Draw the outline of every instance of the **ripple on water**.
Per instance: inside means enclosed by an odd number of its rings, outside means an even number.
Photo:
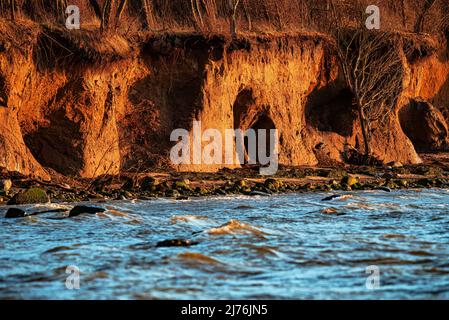
[[[15,296],[22,298],[77,298],[76,292],[65,290],[66,266],[77,265],[88,281],[84,291],[89,299],[141,298],[158,299],[230,299],[261,297],[300,299],[305,298],[383,298],[387,299],[449,297],[443,290],[449,282],[449,217],[446,191],[431,190],[424,192],[403,191],[350,193],[326,203],[320,201],[329,194],[297,194],[274,196],[270,198],[230,197],[201,198],[186,202],[167,200],[105,203],[104,207],[108,209],[103,216],[88,216],[77,219],[49,220],[49,216],[45,215],[16,220],[0,219],[0,299]],[[377,264],[381,269],[383,288],[374,294],[365,288],[365,268]],[[167,239],[184,239],[201,242],[197,247],[175,247],[156,249],[156,244]],[[74,205],[64,205],[26,207],[30,210],[69,208]],[[332,215],[339,212],[349,213],[344,218]],[[323,214],[327,209],[331,215]]]
[[[257,236],[264,236],[268,235],[268,234],[249,224],[241,222],[237,220],[232,220],[227,223],[222,225],[219,227],[206,230],[206,233],[213,235],[220,235],[241,234],[251,234]]]

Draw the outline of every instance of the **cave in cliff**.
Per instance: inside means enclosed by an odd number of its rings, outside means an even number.
[[[239,93],[233,106],[234,129],[240,129],[244,131],[249,130],[253,130],[255,133],[255,143],[252,150],[250,150],[249,142],[249,138],[247,135],[244,140],[245,150],[245,165],[249,162],[255,162],[260,165],[259,152],[263,158],[274,154],[274,146],[276,141],[271,140],[276,138],[271,135],[271,130],[275,130],[277,129],[274,122],[268,114],[270,108],[266,106],[258,106],[253,94],[253,90],[249,89],[242,89]],[[254,152],[255,158],[251,159],[249,158],[250,151]],[[260,138],[265,138],[265,142],[259,141]],[[265,133],[261,136],[259,135],[260,131]]]
[[[62,173],[89,178],[104,174],[117,174],[135,169],[150,170],[162,166],[181,171],[218,171],[227,165],[207,166],[170,167],[168,156],[171,145],[169,139],[171,131],[180,128],[191,130],[192,121],[201,121],[204,128],[216,128],[222,133],[228,129],[277,129],[279,133],[279,162],[288,166],[314,166],[320,163],[317,148],[321,148],[321,154],[333,161],[344,162],[341,155],[347,143],[355,147],[357,140],[361,141],[357,115],[353,107],[353,96],[344,82],[331,38],[324,31],[272,33],[243,32],[234,37],[221,30],[209,33],[199,29],[168,29],[158,33],[147,30],[138,36],[134,29],[124,31],[120,24],[106,38],[99,28],[70,31],[61,26],[33,21],[37,16],[30,16],[30,23],[22,26],[0,18],[0,136],[4,143],[0,150],[0,167],[45,177],[45,167]],[[409,106],[392,119],[393,130],[378,130],[373,148],[377,157],[386,162],[418,163],[419,159],[410,140],[419,152],[430,144],[433,150],[445,150],[448,110],[443,104],[449,97],[449,61],[440,58],[447,56],[448,40],[435,45],[422,34],[401,34],[412,49],[403,61],[406,74],[401,101],[423,96],[441,110],[440,119],[423,128],[419,121],[423,115]],[[417,122],[422,133],[412,132]]]
[[[445,151],[449,150],[449,131],[447,122],[442,113],[436,108],[428,102],[420,99],[412,99],[409,104],[403,107],[399,112],[399,118],[402,129],[407,136],[412,142],[418,152],[426,152]]]
[[[357,118],[357,114],[354,109],[353,104],[353,95],[350,90],[346,88],[341,89],[330,86],[313,92],[308,98],[308,101],[306,105],[306,119],[310,125],[314,126],[318,131],[325,132],[332,132],[345,137],[350,137],[353,133],[353,125]]]
[[[261,157],[265,158],[273,155],[275,151],[274,147],[275,145],[274,137],[271,134],[271,130],[277,129],[274,123],[267,115],[263,115],[259,117],[249,129],[254,130],[256,134],[255,153],[253,154],[257,155],[255,160],[256,164],[261,164]],[[247,155],[249,152],[248,139],[245,139],[245,148]],[[265,132],[262,136],[259,134],[261,129]],[[265,138],[265,141],[261,141],[259,140]]]

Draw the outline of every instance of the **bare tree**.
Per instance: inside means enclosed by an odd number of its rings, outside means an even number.
[[[10,12],[11,20],[13,20],[14,22],[15,18],[16,4],[15,0],[11,0],[9,1],[10,7]]]
[[[116,16],[116,22],[118,23],[120,20],[123,12],[127,4],[127,0],[120,0],[120,2],[117,9]]]
[[[109,27],[109,23],[112,11],[112,7],[114,6],[115,2],[115,0],[105,0],[104,6],[103,7],[101,23],[101,31],[107,30]]]
[[[55,14],[56,15],[58,20],[62,22],[65,22],[65,12],[68,6],[68,4],[67,0],[57,0],[53,3]]]
[[[150,29],[151,31],[151,26],[154,25],[155,21],[154,9],[153,4],[151,0],[141,0],[143,10],[143,14],[144,28],[146,29]]]
[[[97,0],[89,0],[89,2],[91,6],[94,11],[94,12],[98,19],[102,20],[102,10]]]
[[[334,27],[334,35],[336,46],[336,51],[339,58],[342,71],[347,84],[354,96],[354,104],[359,116],[364,143],[364,151],[367,162],[372,155],[371,140],[374,127],[380,128],[385,126],[391,118],[397,104],[398,98],[402,90],[404,73],[402,58],[402,49],[399,38],[387,33],[378,31],[371,31],[362,26],[354,30],[344,30],[337,22]],[[335,18],[335,8],[333,8]]]
[[[249,5],[248,0],[243,0],[243,7],[244,13],[248,23],[248,31],[252,31],[252,20],[251,16],[249,12]]]
[[[230,28],[231,34],[233,38],[237,37],[237,10],[240,3],[240,0],[228,0],[228,5],[230,12]]]
[[[424,29],[425,19],[428,13],[437,2],[437,0],[419,0],[421,4],[422,3],[421,1],[424,1],[424,6],[423,4],[422,10],[418,15],[417,20],[414,27],[414,31],[415,33],[419,33],[423,32]]]
[[[191,0],[191,7],[194,20],[195,24],[195,27],[197,31],[200,31],[204,29],[204,22],[202,14],[201,4],[201,0]]]

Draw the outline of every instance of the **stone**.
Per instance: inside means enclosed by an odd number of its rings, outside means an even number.
[[[400,162],[395,161],[388,163],[387,166],[393,168],[402,168],[403,166],[404,165]]]
[[[337,199],[341,197],[341,195],[333,195],[328,197],[327,197],[321,200],[324,202],[325,201],[331,201],[335,199]]]
[[[400,180],[399,181],[398,179],[397,184],[404,188],[407,188],[408,186],[408,181],[403,179]]]
[[[335,168],[337,169],[332,169],[329,171],[327,173],[326,177],[333,179],[341,179],[349,175],[348,174],[345,170],[344,170],[340,168]]]
[[[157,243],[156,247],[160,248],[167,247],[187,247],[200,244],[198,243],[200,242],[195,242],[190,240],[180,239],[175,239],[171,240],[167,240]]]
[[[178,190],[174,189],[173,190],[169,190],[167,193],[168,198],[169,197],[176,198],[181,197],[181,193]]]
[[[128,191],[125,191],[124,194],[123,194],[126,199],[132,199],[134,198],[134,194]]]
[[[341,182],[343,183],[341,184],[345,184],[350,187],[351,187],[358,183],[359,182],[357,178],[352,176],[347,176],[343,178]]]
[[[157,180],[154,178],[149,176],[143,178],[140,183],[140,187],[145,191],[154,191],[156,190]]]
[[[393,173],[386,173],[382,175],[382,178],[388,180],[390,180],[398,178],[398,175]]]
[[[22,218],[26,217],[26,212],[20,209],[16,208],[9,208],[5,216],[5,218],[11,219],[12,218]]]
[[[6,196],[9,192],[12,186],[12,181],[10,179],[6,179],[4,180],[0,180],[0,192],[6,194]]]
[[[418,183],[416,184],[422,187],[429,187],[433,185],[433,181],[429,179],[425,178],[426,179],[421,179],[415,183]]]
[[[98,213],[102,213],[106,211],[106,209],[97,207],[83,206],[76,206],[70,211],[69,216],[70,217],[75,217],[84,214],[91,214],[93,215]]]
[[[19,205],[28,204],[49,203],[50,199],[46,192],[42,189],[38,188],[31,188],[23,192],[16,194],[12,199],[8,201],[7,205]]]
[[[378,190],[386,192],[391,192],[391,189],[387,187],[379,186],[381,187],[377,187],[376,190]]]
[[[189,190],[190,181],[186,179],[182,180],[176,181],[173,183],[173,189],[182,190]]]
[[[271,179],[267,179],[264,184],[265,186],[266,187],[271,190],[277,190],[283,187],[283,183],[282,181],[270,178]]]
[[[215,194],[220,195],[226,196],[227,194],[227,192],[226,191],[221,189],[217,189],[215,192]]]
[[[268,193],[263,192],[259,191],[251,191],[249,194],[249,196],[258,196],[269,197],[272,196]]]
[[[242,188],[247,187],[247,182],[244,180],[240,180],[238,181],[237,181],[235,185]]]

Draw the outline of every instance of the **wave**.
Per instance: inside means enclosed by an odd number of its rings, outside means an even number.
[[[257,236],[261,236],[268,235],[268,234],[249,224],[243,223],[237,220],[232,220],[227,223],[216,228],[212,228],[208,230],[204,231],[207,233],[213,235],[218,235],[239,234],[252,234]]]
[[[197,262],[216,265],[222,264],[221,262],[204,254],[189,252],[186,253],[182,253],[177,255],[177,257],[185,261],[190,262]]]
[[[183,216],[174,216],[171,218],[171,222],[174,224],[178,223],[179,222],[184,222],[186,223],[196,221],[203,221],[208,220],[208,217],[202,216],[187,215]]]

